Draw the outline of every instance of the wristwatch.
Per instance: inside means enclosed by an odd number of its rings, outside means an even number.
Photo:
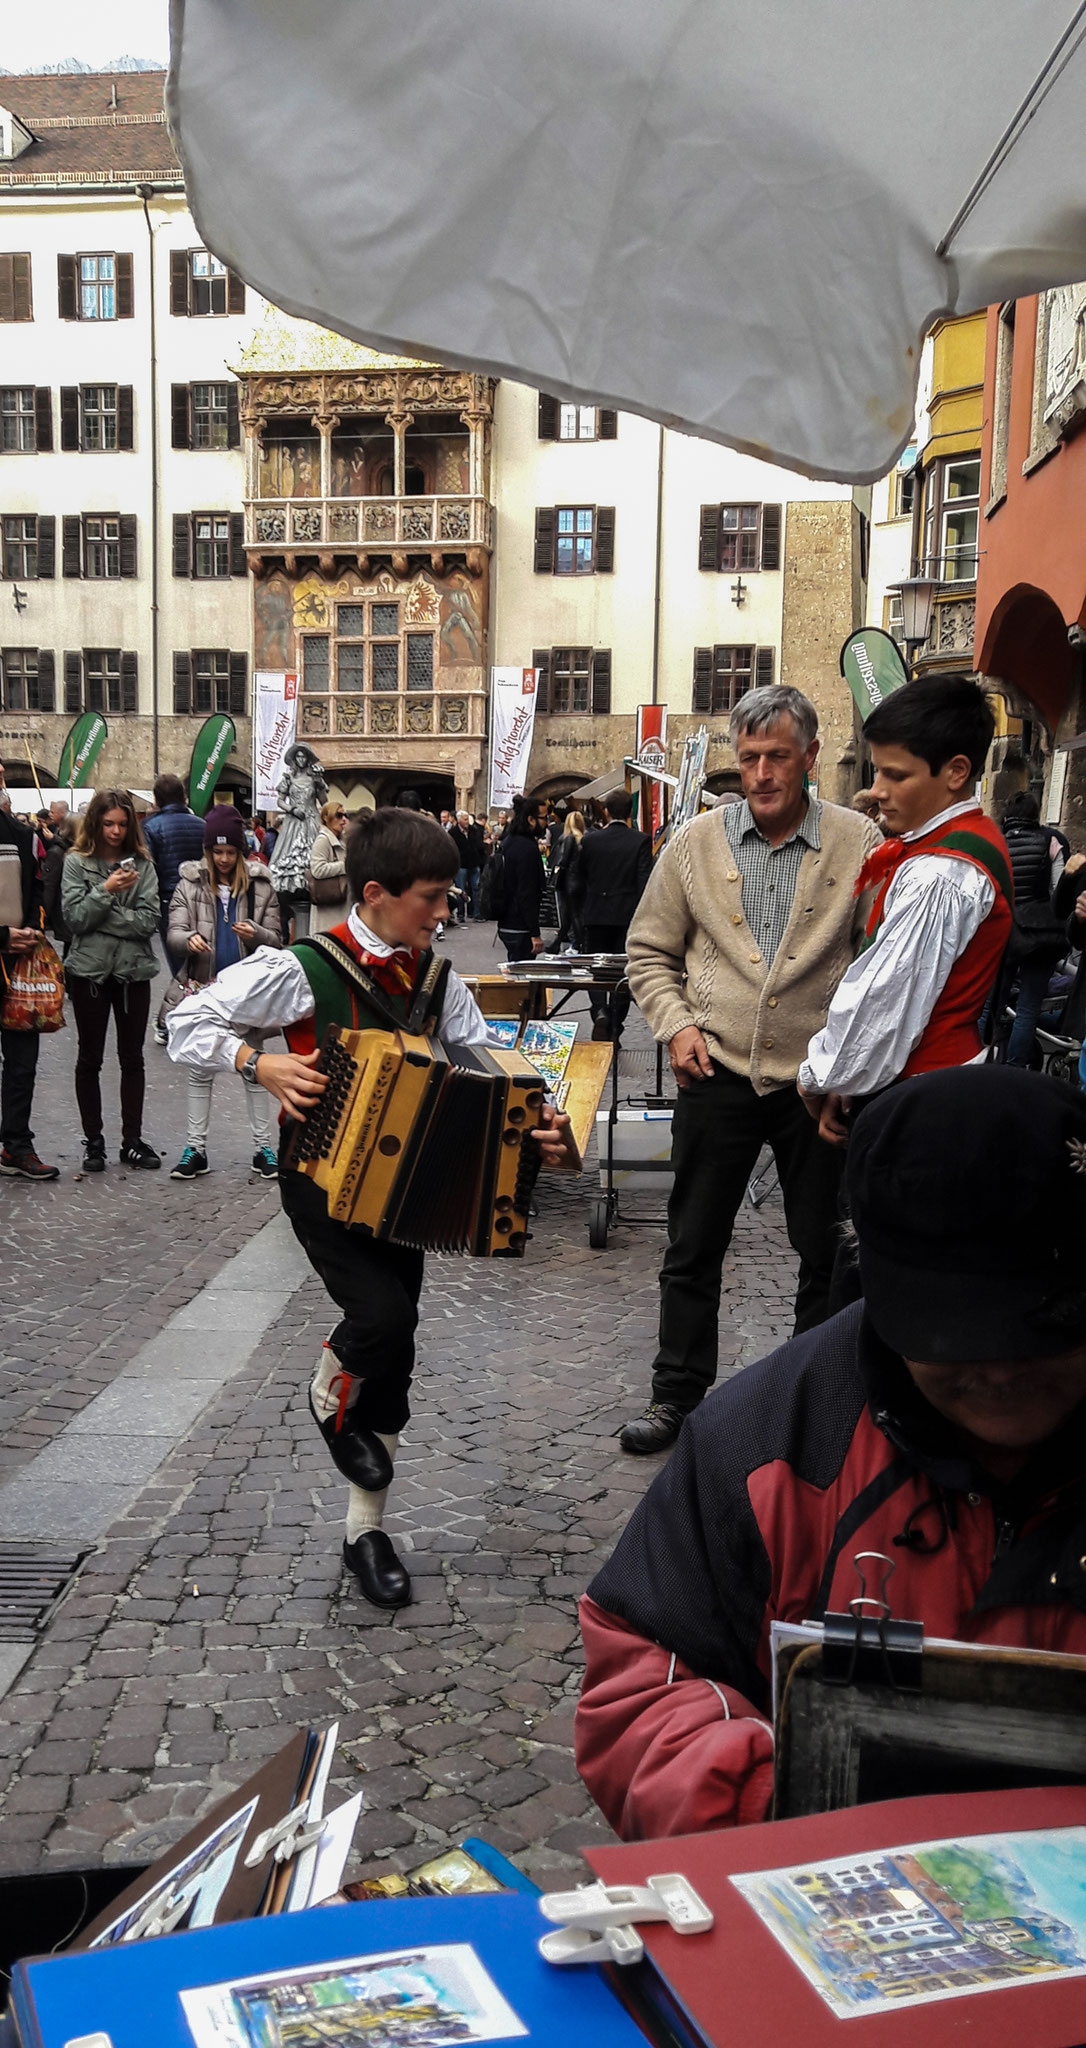
[[[242,1079],[252,1085],[257,1085],[257,1062],[262,1055],[260,1051],[252,1051],[239,1071]]]

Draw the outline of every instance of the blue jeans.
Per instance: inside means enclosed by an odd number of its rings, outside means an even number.
[[[1006,1065],[1028,1067],[1035,1049],[1035,1036],[1045,995],[1054,970],[1054,961],[1046,955],[1038,959],[1025,961],[1019,969],[1017,992],[1014,999],[1015,1017],[1007,1047]]]
[[[463,892],[463,899],[461,907],[461,915],[464,920],[469,914],[474,920],[478,915],[477,898],[480,869],[461,867],[457,872],[455,886]]]

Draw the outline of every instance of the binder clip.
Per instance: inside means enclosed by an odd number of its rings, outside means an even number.
[[[308,1802],[298,1806],[256,1837],[244,1860],[245,1868],[255,1868],[273,1851],[273,1861],[282,1864],[319,1842],[326,1823],[322,1818],[307,1823]]]
[[[552,1964],[613,1963],[626,1966],[641,1961],[645,1946],[633,1923],[667,1921],[678,1934],[692,1934],[706,1931],[713,1926],[713,1915],[690,1884],[679,1872],[649,1877],[644,1886],[608,1886],[598,1882],[567,1892],[550,1893],[539,1898],[540,1909],[546,1919],[559,1923],[555,1932],[542,1937],[537,1945],[543,1958]]]
[[[159,1894],[151,1898],[136,1919],[132,1922],[125,1938],[132,1941],[171,1933],[183,1918],[191,1903],[191,1895],[183,1891],[168,1890],[165,1894]]]
[[[896,1619],[891,1612],[887,1587],[896,1566],[894,1560],[880,1552],[858,1553],[852,1560],[862,1588],[850,1602],[847,1614],[826,1612],[823,1625],[822,1676],[827,1683],[842,1685],[859,1684],[886,1685],[897,1691],[919,1692],[922,1688],[923,1623]],[[874,1592],[868,1591],[864,1565],[877,1567]]]

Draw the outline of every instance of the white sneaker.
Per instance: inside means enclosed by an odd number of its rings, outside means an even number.
[[[153,1028],[153,1036],[155,1044],[164,1048],[168,1046],[168,1034],[166,1025],[156,1022]]]

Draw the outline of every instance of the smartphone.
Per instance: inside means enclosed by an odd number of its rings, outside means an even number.
[[[119,866],[123,872],[135,872],[137,864],[134,856],[126,856],[120,861]]]

